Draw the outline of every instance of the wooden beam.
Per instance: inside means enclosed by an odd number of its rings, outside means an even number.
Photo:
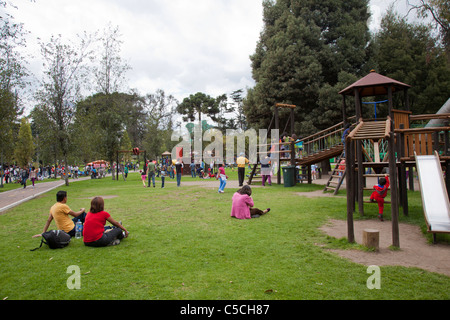
[[[353,138],[357,133],[359,129],[363,126],[364,123],[361,118],[360,121],[357,126],[356,126],[354,130],[353,130],[349,133],[348,138],[353,139]]]
[[[375,158],[374,162],[380,162],[380,157],[379,146],[378,141],[376,142],[374,142],[374,160]]]
[[[121,153],[133,153],[133,151],[131,150],[119,150],[116,152]],[[139,153],[143,153],[147,151],[144,150],[139,150]]]
[[[391,119],[388,115],[388,117],[385,124],[385,138],[388,138],[391,130]]]
[[[276,103],[276,107],[287,108],[296,108],[296,105],[284,104],[280,103]]]

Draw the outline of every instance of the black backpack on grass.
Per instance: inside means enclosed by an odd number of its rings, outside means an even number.
[[[34,251],[38,249],[43,246],[42,245],[43,243],[48,244],[49,248],[54,249],[63,248],[67,246],[70,242],[71,238],[69,234],[61,230],[51,230],[44,233],[42,233],[42,238],[40,246],[34,249],[33,249],[29,251]]]

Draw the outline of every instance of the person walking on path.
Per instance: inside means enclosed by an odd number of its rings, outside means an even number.
[[[35,186],[35,182],[37,179],[37,171],[33,166],[30,172],[30,179],[32,183],[33,188]]]
[[[177,159],[177,162],[175,164],[176,173],[177,181],[177,187],[180,187],[182,172],[184,166],[182,161],[180,160],[182,159]]]
[[[192,178],[196,178],[196,166],[194,162],[194,161],[193,159],[190,165],[191,176]]]
[[[167,174],[167,172],[166,165],[163,164],[161,168],[161,188],[164,188],[165,178]]]
[[[155,163],[151,160],[150,159],[147,165],[147,171],[148,183],[148,187],[152,186],[151,185],[151,180],[153,183],[153,187],[155,187]]]
[[[249,161],[245,156],[244,153],[241,153],[237,160],[236,160],[238,168],[238,175],[239,187],[242,187],[243,185],[244,180],[245,176],[245,168],[247,163],[248,165]]]
[[[28,170],[26,167],[22,169],[20,174],[21,176],[21,183],[23,186],[23,188],[26,188],[26,183],[29,176]]]

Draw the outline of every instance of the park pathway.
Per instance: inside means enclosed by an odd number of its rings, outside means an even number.
[[[0,214],[4,213],[7,210],[27,201],[28,201],[37,197],[40,195],[64,185],[65,181],[60,179],[54,180],[53,179],[45,182],[36,183],[34,188],[29,181],[26,188],[20,188],[7,191],[0,193]],[[82,177],[78,179],[70,179],[70,183],[90,179],[90,177]]]

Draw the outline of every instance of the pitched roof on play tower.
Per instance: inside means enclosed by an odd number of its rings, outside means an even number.
[[[411,86],[406,84],[390,78],[379,74],[372,70],[368,75],[362,78],[341,91],[338,93],[344,95],[350,95],[354,97],[355,93],[354,89],[358,89],[360,97],[369,96],[387,95],[387,86],[392,86],[392,91],[394,92],[404,90],[410,88]]]

